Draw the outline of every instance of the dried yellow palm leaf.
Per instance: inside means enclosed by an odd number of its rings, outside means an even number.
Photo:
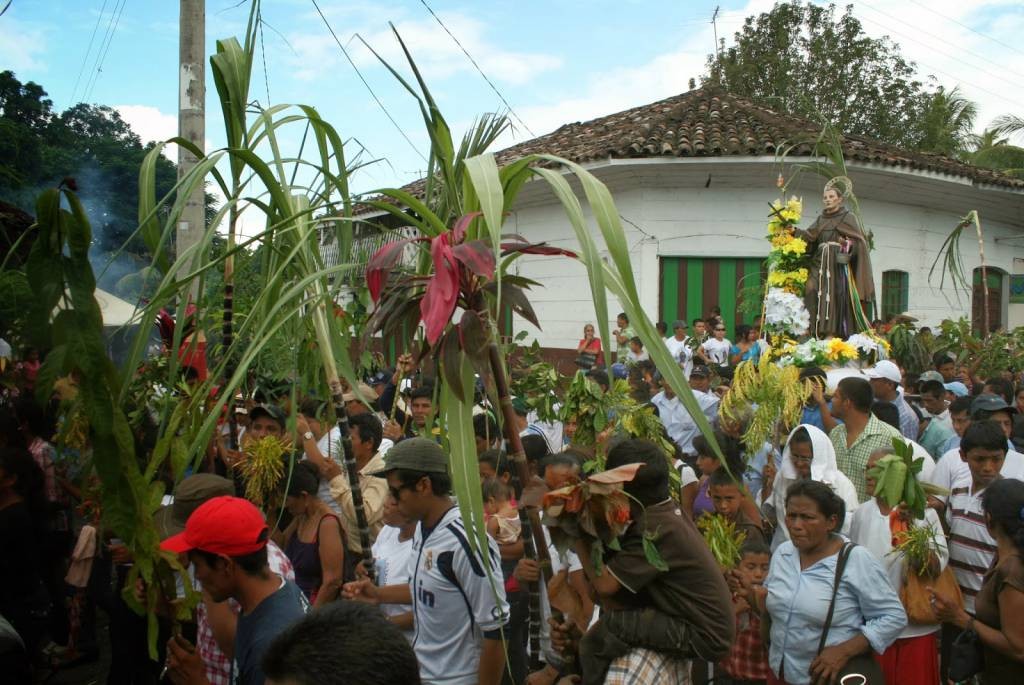
[[[741,362],[735,369],[733,381],[720,406],[720,415],[730,422],[745,419],[747,424],[742,437],[743,441],[752,452],[758,450],[773,433],[778,423],[788,427],[798,421],[810,392],[809,384],[800,379],[800,370],[794,366],[780,366],[772,362],[769,354],[765,352],[757,363],[751,361]]]
[[[291,448],[290,444],[281,438],[269,435],[262,438],[248,442],[243,449],[244,458],[237,466],[245,483],[246,498],[258,506],[263,506],[268,500],[279,484],[284,474],[284,456]]]

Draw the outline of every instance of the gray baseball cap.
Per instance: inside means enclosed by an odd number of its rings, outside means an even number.
[[[377,477],[385,477],[388,472],[399,469],[415,471],[426,473],[448,473],[448,457],[442,448],[435,442],[425,438],[416,437],[403,440],[389,450],[385,457],[385,468],[369,475]]]

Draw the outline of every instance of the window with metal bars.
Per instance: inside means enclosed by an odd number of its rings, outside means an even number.
[[[886,321],[899,314],[906,312],[909,306],[909,273],[898,270],[884,271],[882,277],[881,318]]]

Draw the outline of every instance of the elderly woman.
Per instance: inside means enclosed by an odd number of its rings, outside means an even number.
[[[275,536],[275,542],[281,545],[294,568],[296,582],[314,606],[324,605],[337,598],[343,582],[344,564],[345,534],[338,516],[318,497],[319,475],[315,467],[308,461],[295,464],[284,505],[294,518],[284,531]]]
[[[769,665],[778,681],[794,685],[814,683],[837,683],[842,674],[854,672],[864,675],[868,685],[885,683],[881,670],[869,652],[883,653],[907,625],[906,614],[896,592],[890,584],[883,569],[868,550],[845,541],[838,533],[845,519],[845,502],[826,484],[803,479],[790,486],[785,497],[786,525],[792,538],[780,546],[772,558],[768,575],[762,587],[748,585],[737,575],[735,579],[751,606],[771,618]]]
[[[789,487],[798,481],[809,480],[826,484],[844,501],[846,514],[851,514],[859,506],[856,490],[849,478],[838,469],[834,447],[828,436],[814,425],[802,424],[792,431],[784,448],[781,467],[774,480],[764,479],[760,493],[755,494],[766,518],[776,526],[772,544],[773,550],[789,539],[785,503]],[[850,523],[849,517],[844,517],[836,531],[848,535]]]
[[[999,479],[986,488],[981,498],[988,530],[995,542],[998,550],[995,564],[988,572],[975,601],[975,616],[971,616],[951,597],[935,593],[933,603],[938,618],[963,630],[973,629],[978,635],[984,654],[984,669],[981,673],[981,682],[985,685],[1017,685],[1024,677],[1024,556],[1024,482],[1014,479]]]

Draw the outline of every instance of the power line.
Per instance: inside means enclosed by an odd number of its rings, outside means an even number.
[[[84,56],[71,94],[70,103],[73,107],[76,94],[90,54],[91,54],[92,48],[98,29],[100,23],[104,14],[106,5],[108,0],[104,0],[95,24]]]
[[[388,111],[384,105],[362,74],[337,36],[316,0],[311,1],[344,56],[372,97],[388,119],[419,156],[425,161],[428,161]]]
[[[992,41],[1004,47],[1020,54],[1024,55],[1024,51],[977,30],[953,18],[939,12],[915,0],[910,1],[928,11],[938,16],[956,24],[982,37]]]
[[[427,3],[426,0],[420,0],[421,3],[450,37],[465,55],[512,115],[532,137],[536,138],[536,135],[515,111],[510,103],[506,99],[468,51],[455,36]]]
[[[263,29],[263,22],[261,9],[261,5],[257,11],[257,19],[259,31],[260,50],[264,76],[267,100],[267,107],[270,107],[271,101],[269,87],[269,78],[265,54],[265,41]]]
[[[972,88],[984,92],[1005,102],[1015,107],[1019,107],[1024,108],[1024,103],[1018,102],[1008,98],[1002,94],[985,88],[974,83],[970,83],[969,79],[962,79],[952,74],[920,60],[914,60],[920,65],[928,69],[944,76],[954,81],[965,82],[969,83]],[[889,29],[885,24],[869,18],[863,18],[863,19],[880,27],[884,30]],[[929,49],[933,49],[926,45]]]
[[[97,83],[102,72],[102,67],[119,24],[120,17],[126,4],[127,0],[121,0],[120,6],[115,6],[114,14],[112,16],[112,26],[108,24],[108,31],[105,37],[105,44],[101,43],[100,52],[97,53],[97,59],[95,63],[95,73],[91,78],[91,82],[87,86],[83,100],[87,102],[91,95]]]
[[[923,34],[942,42],[946,39],[918,27],[875,7],[862,0],[860,4],[877,13],[892,20],[903,24]],[[893,31],[897,35],[917,43],[935,52],[952,59],[963,59],[962,55],[954,55],[934,47],[905,34]],[[988,63],[1015,76],[1024,78],[1024,75],[1006,68],[1006,66],[973,52],[968,52],[968,54],[977,59]],[[1024,84],[1012,81],[995,73],[994,75],[1009,84],[1019,88],[1024,88]],[[975,65],[969,65],[979,69],[986,68]],[[884,26],[879,22],[875,23]]]

